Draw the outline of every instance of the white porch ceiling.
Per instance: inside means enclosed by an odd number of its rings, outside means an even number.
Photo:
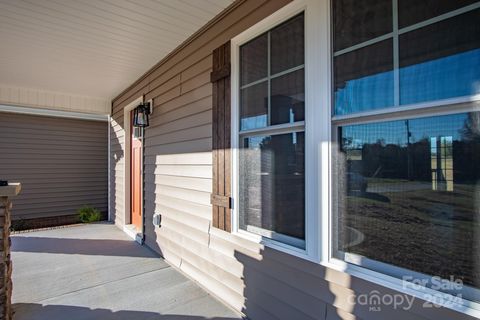
[[[6,86],[64,93],[72,96],[84,96],[110,100],[124,89],[216,15],[233,2],[233,0],[0,0],[0,85]]]

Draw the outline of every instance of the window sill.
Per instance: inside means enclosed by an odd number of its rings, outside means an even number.
[[[412,296],[423,301],[422,308],[434,308],[438,309],[439,306],[471,317],[480,318],[480,303],[475,302],[461,298],[425,287],[417,288],[412,288],[412,284],[403,280],[359,266],[353,265],[337,259],[333,258],[329,261],[319,263],[323,266],[372,283],[385,287],[385,288],[397,291],[402,294]]]
[[[251,242],[291,255],[315,263],[319,263],[319,259],[315,256],[308,253],[307,250],[301,249],[294,246],[290,245],[259,235],[249,232],[241,230],[232,231],[232,235]]]

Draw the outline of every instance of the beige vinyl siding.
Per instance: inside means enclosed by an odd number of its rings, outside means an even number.
[[[83,205],[91,205],[107,213],[108,185],[107,175],[108,171],[107,155],[108,151],[108,130],[107,123],[100,121],[83,120],[19,114],[1,112],[0,117],[0,180],[18,181],[22,183],[22,192],[14,201],[14,207],[12,213],[14,220],[59,216],[75,214],[77,209]]]
[[[266,320],[271,319],[400,319],[474,319],[446,309],[438,308],[424,309],[418,299],[411,310],[394,309],[390,306],[382,306],[381,312],[369,312],[368,306],[352,305],[347,297],[376,290],[382,293],[397,293],[389,289],[323,266],[260,245],[212,227],[212,208],[210,204],[210,195],[212,188],[212,147],[211,130],[212,88],[209,77],[212,67],[212,51],[244,30],[277,10],[289,1],[276,0],[266,1],[248,0],[237,3],[235,7],[196,37],[160,63],[113,101],[112,142],[112,212],[118,225],[123,225],[124,209],[123,179],[124,139],[123,108],[143,94],[147,100],[153,97],[154,107],[150,127],[146,129],[145,154],[145,228],[146,244],[163,255],[171,264],[177,267],[232,307],[245,313],[252,319]],[[162,215],[161,228],[152,225],[152,216],[155,212]]]

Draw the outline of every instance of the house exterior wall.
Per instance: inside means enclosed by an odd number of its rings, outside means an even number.
[[[376,290],[381,294],[398,294],[393,290],[330,268],[269,248],[212,227],[212,209],[209,201],[212,188],[212,88],[209,75],[212,70],[212,51],[216,48],[290,2],[281,0],[261,1],[247,0],[238,3],[219,19],[201,32],[197,37],[162,61],[113,101],[112,120],[111,152],[112,218],[119,227],[123,226],[125,214],[123,205],[125,197],[123,181],[125,143],[123,108],[142,95],[148,100],[153,98],[154,107],[150,127],[146,130],[145,153],[145,240],[147,245],[160,253],[172,264],[197,281],[211,292],[235,309],[243,312],[252,319],[474,319],[466,315],[444,308],[423,308],[423,300],[416,300],[409,310],[395,309],[390,305],[383,305],[380,311],[374,312],[369,307],[353,303],[351,297]],[[151,223],[154,212],[162,215],[161,227],[156,227]]]
[[[107,210],[108,188],[107,179],[108,165],[108,152],[107,147],[108,127],[105,121],[92,121],[0,112],[0,180],[21,181],[24,190],[15,200],[15,205],[12,211],[13,224],[33,223],[32,219],[38,220],[31,226],[45,226],[52,224],[74,222],[67,216],[76,215],[76,210],[84,205],[92,205],[106,214]]]

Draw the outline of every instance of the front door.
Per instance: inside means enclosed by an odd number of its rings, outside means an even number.
[[[131,124],[131,187],[131,223],[136,227],[137,231],[141,232],[142,228],[142,159],[142,128],[134,128]],[[133,120],[133,110],[130,118]]]

